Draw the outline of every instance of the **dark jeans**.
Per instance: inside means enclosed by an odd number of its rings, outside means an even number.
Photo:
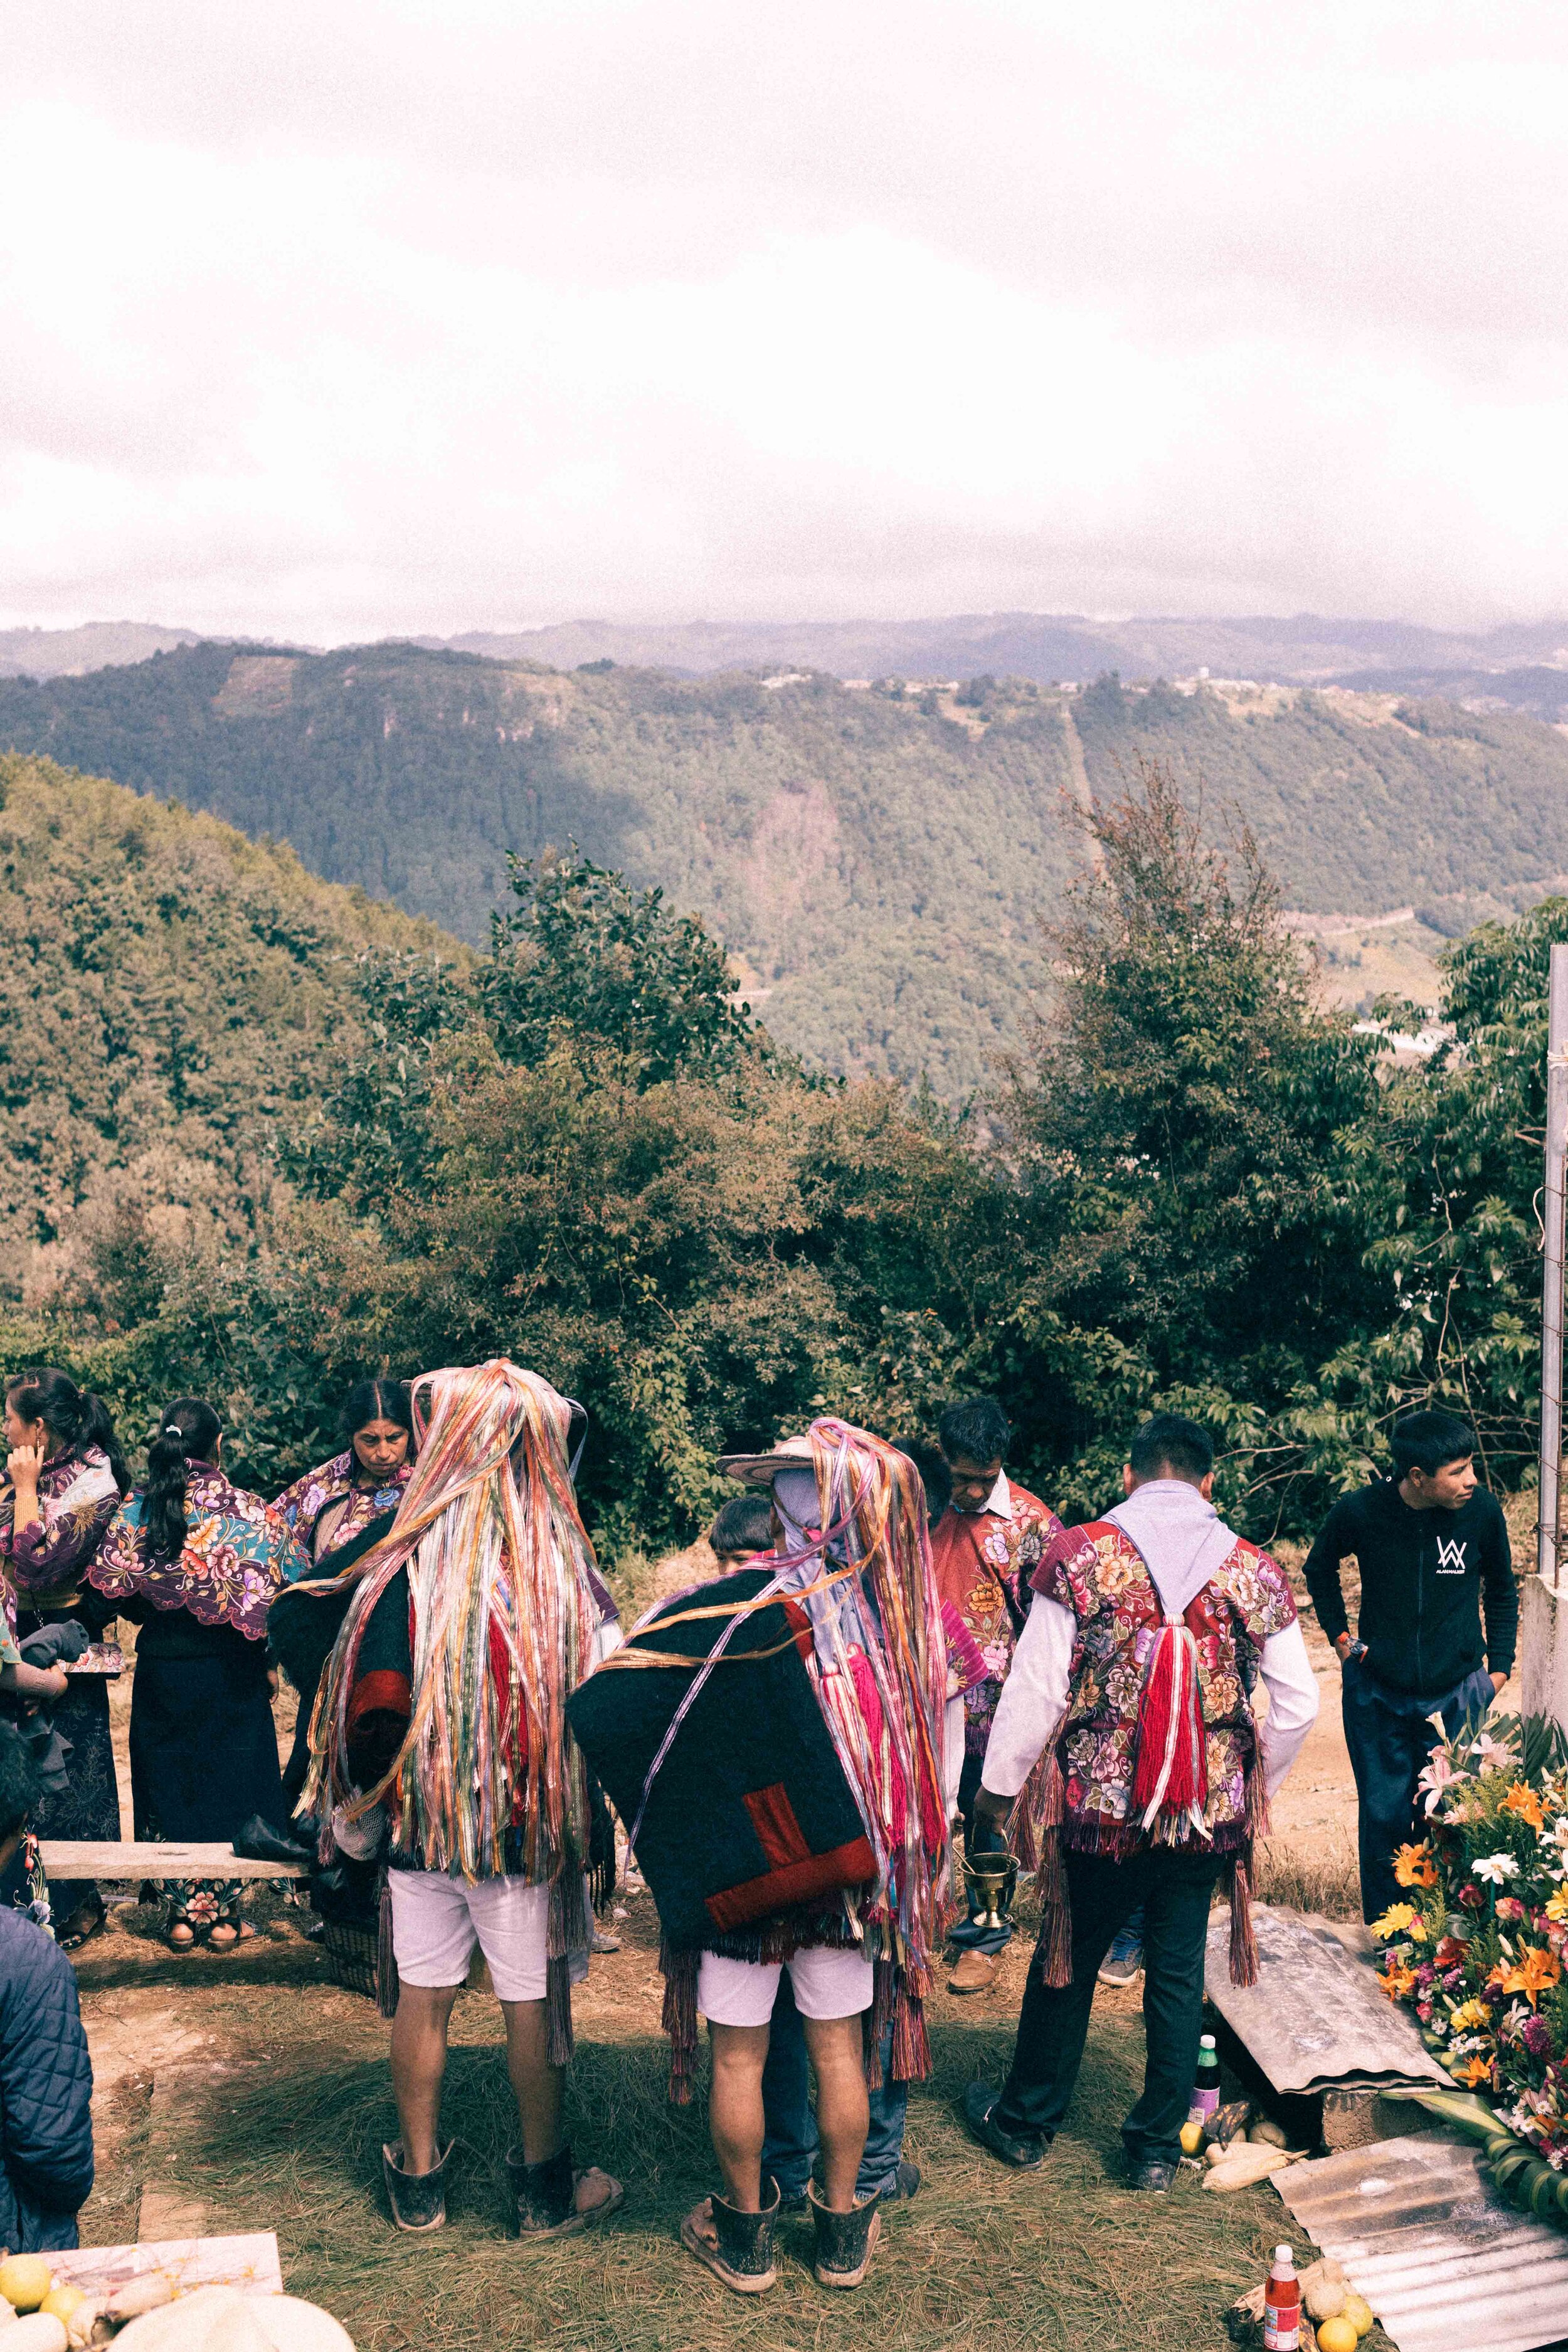
[[[965,1854],[1000,1848],[1006,1841],[999,1834],[976,1830],[975,1802],[981,1783],[984,1757],[966,1752],[961,1774],[958,1801],[963,1824]],[[972,1949],[988,1955],[999,1952],[1012,1940],[1013,1928],[1010,1923],[1002,1928],[981,1930],[973,1926],[972,1916],[951,1929],[948,1941],[961,1949]]]
[[[993,2119],[1016,2139],[1050,2139],[1066,2116],[1081,2062],[1098,1970],[1116,1934],[1141,1904],[1144,1916],[1144,2016],[1147,2051],[1143,2093],[1121,2126],[1130,2162],[1174,2161],[1180,2157],[1180,2133],[1192,2104],[1202,2023],[1205,1947],[1213,1893],[1228,1857],[1149,1848],[1122,1860],[1070,1853],[1064,1856],[1071,1910],[1071,1983],[1059,1990],[1046,1985],[1043,1945],[1037,1948],[1027,1979],[1012,2067]]]
[[[1426,1696],[1398,1693],[1378,1681],[1364,1656],[1352,1656],[1342,1668],[1342,1687],[1343,1729],[1359,1799],[1358,1838],[1360,1876],[1364,1921],[1371,1922],[1405,1895],[1394,1874],[1393,1855],[1398,1845],[1421,1840],[1426,1827],[1417,1809],[1417,1782],[1437,1738],[1428,1717],[1438,1713],[1451,1738],[1468,1717],[1479,1722],[1496,1697],[1489,1674],[1480,1669],[1446,1694]]]
[[[818,2145],[818,2132],[809,2095],[809,2069],[804,2028],[794,2000],[788,1969],[783,1974],[772,2018],[769,2051],[763,2080],[765,2129],[761,2168],[764,2180],[771,2173],[785,2194],[802,2193],[810,2179]],[[857,2180],[857,2194],[868,2197],[895,2178],[902,2157],[909,2084],[890,2081],[892,2028],[889,2027],[881,2051],[883,2087],[869,2094],[869,2129]]]

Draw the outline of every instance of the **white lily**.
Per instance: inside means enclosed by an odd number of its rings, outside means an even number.
[[[1472,1864],[1471,1870],[1474,1877],[1498,1886],[1518,1874],[1519,1864],[1510,1853],[1500,1852],[1489,1856],[1479,1859]]]

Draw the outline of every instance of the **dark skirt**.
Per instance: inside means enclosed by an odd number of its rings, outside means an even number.
[[[71,1677],[66,1695],[49,1708],[55,1728],[71,1750],[66,1764],[69,1783],[65,1790],[42,1796],[30,1814],[29,1826],[39,1839],[117,1843],[121,1835],[121,1810],[110,1733],[109,1686],[105,1676]],[[56,1880],[50,1891],[55,1927],[59,1930],[98,1891],[95,1882]],[[18,1616],[18,1631],[22,1639],[41,1626],[77,1618],[96,1639],[101,1638],[104,1624],[81,1606],[37,1612],[23,1608]]]
[[[227,1843],[254,1812],[280,1829],[287,1822],[263,1648],[234,1633],[231,1646],[193,1658],[138,1655],[129,1737],[136,1840]]]

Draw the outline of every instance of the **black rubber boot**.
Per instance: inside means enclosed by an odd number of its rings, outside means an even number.
[[[807,2189],[816,2234],[815,2275],[820,2284],[839,2289],[854,2289],[863,2282],[880,2229],[880,2193],[858,2202],[849,2212],[837,2212],[824,2205],[815,2182]]]
[[[537,2165],[528,2166],[520,2151],[509,2151],[506,2160],[508,2178],[515,2204],[520,2235],[537,2235],[560,2230],[573,2218],[574,2186],[572,2149],[565,2145],[555,2156]]]
[[[734,2292],[751,2294],[764,2292],[776,2283],[773,2240],[782,2200],[777,2184],[770,2179],[763,2183],[764,2197],[771,2191],[771,2200],[758,2213],[742,2211],[715,2194],[685,2218],[680,2231],[682,2245]],[[699,2222],[710,2221],[718,2245],[710,2245],[700,2232]]]
[[[412,2176],[403,2169],[402,2144],[384,2144],[382,2149],[384,2175],[395,2224],[400,2231],[416,2233],[430,2232],[446,2225],[445,2184],[453,2144],[449,2143],[431,2172]]]

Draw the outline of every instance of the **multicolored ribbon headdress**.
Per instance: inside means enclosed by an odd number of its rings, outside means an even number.
[[[395,1847],[431,1870],[456,1870],[470,1883],[504,1873],[558,1886],[575,1920],[588,1849],[589,1816],[584,1764],[565,1722],[564,1701],[588,1671],[602,1612],[592,1587],[593,1551],[576,1506],[566,1450],[573,1407],[540,1376],[498,1359],[479,1367],[427,1372],[412,1385],[418,1456],[390,1534],[375,1551],[349,1611],[326,1674],[312,1727],[315,1785],[353,1818],[385,1797],[395,1819]],[[350,1787],[346,1763],[349,1704],[369,1619],[401,1569],[409,1574],[412,1716],[400,1750],[380,1784],[363,1792]]]

